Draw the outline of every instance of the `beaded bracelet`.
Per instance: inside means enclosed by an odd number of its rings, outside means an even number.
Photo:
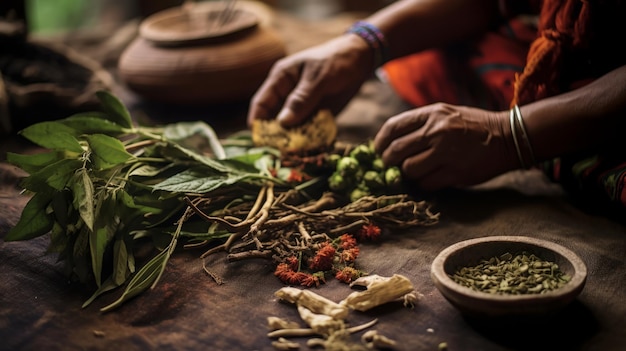
[[[375,67],[379,67],[388,61],[388,45],[384,35],[376,26],[364,21],[358,21],[349,28],[346,33],[353,33],[364,39],[374,52],[375,63]]]

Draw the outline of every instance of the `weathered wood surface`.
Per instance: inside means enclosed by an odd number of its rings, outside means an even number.
[[[626,340],[626,226],[615,219],[584,211],[569,203],[558,187],[549,183],[537,172],[513,172],[472,190],[444,192],[428,198],[441,214],[440,223],[431,227],[414,229],[401,233],[387,233],[381,243],[363,245],[358,262],[365,271],[386,276],[402,274],[408,277],[423,297],[413,310],[395,303],[363,313],[351,312],[348,321],[353,326],[379,317],[379,323],[372,328],[399,343],[399,350],[437,350],[439,343],[446,342],[449,350],[623,350]],[[160,283],[155,289],[131,301],[117,310],[102,315],[98,309],[117,298],[116,294],[106,295],[84,310],[80,306],[93,292],[82,286],[68,283],[56,258],[46,254],[47,238],[43,237],[27,242],[0,242],[0,350],[272,350],[271,341],[267,336],[266,317],[277,316],[299,321],[295,307],[275,300],[274,292],[283,286],[273,275],[273,265],[263,261],[226,262],[223,255],[217,254],[208,261],[208,267],[225,281],[219,286],[203,271],[198,251],[179,251],[173,257]],[[448,245],[473,237],[508,234],[544,238],[561,244],[578,253],[587,264],[589,275],[586,286],[576,302],[558,314],[541,320],[486,323],[465,318],[438,293],[430,278],[430,265],[435,256]],[[340,139],[356,141],[371,137],[383,119],[404,107],[383,84],[373,81],[367,83],[361,93],[340,117]],[[210,110],[172,109],[143,104],[121,88],[122,94],[140,120],[156,123],[185,119],[207,118],[222,134],[244,127],[245,106],[216,107]],[[0,169],[0,239],[14,225],[25,202],[16,185],[20,173],[5,162]],[[336,302],[353,292],[347,285],[332,280],[314,291]],[[2,142],[1,152],[26,150],[24,144],[7,137]],[[308,30],[300,33],[304,37],[314,35]],[[297,340],[307,349],[304,338]],[[219,116],[240,116],[236,118],[223,118]]]

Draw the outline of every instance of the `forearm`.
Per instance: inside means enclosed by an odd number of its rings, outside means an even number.
[[[384,34],[388,42],[390,58],[396,58],[432,47],[444,45],[452,42],[466,39],[485,31],[499,18],[498,5],[498,0],[404,0],[398,1],[365,19],[379,28]]]
[[[592,148],[606,147],[624,139],[623,135],[626,124],[626,65],[612,71],[593,82],[579,89],[560,95],[541,100],[521,107],[521,111],[537,161],[550,159],[565,154]]]

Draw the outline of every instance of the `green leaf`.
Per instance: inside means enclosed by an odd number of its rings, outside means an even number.
[[[166,206],[165,202],[159,200],[155,194],[150,194],[154,196],[154,206],[148,206],[136,202],[134,197],[124,190],[119,188],[116,193],[118,202],[116,211],[121,221],[126,228],[126,230],[133,230],[131,229],[138,226],[143,227],[147,224],[146,218],[155,215],[160,214]],[[136,219],[140,219],[137,222]]]
[[[174,148],[175,148],[191,159],[196,161],[203,165],[207,166],[219,172],[225,173],[232,172],[232,169],[220,162],[220,161],[208,156],[200,154],[196,152],[177,144],[173,144]]]
[[[78,209],[80,215],[83,220],[90,230],[94,231],[94,223],[95,219],[94,212],[94,188],[93,183],[86,169],[82,168],[75,173],[70,185],[72,191],[74,208]]]
[[[201,121],[197,121],[195,122],[181,122],[165,126],[163,132],[163,136],[170,141],[183,141],[197,134],[203,137],[213,152],[215,158],[222,159],[226,157],[225,152],[213,128],[206,123]]]
[[[102,108],[107,115],[107,119],[123,127],[128,128],[132,128],[132,120],[129,112],[126,107],[116,96],[109,92],[104,90],[102,91],[98,91],[96,94],[102,105]]]
[[[65,231],[67,231],[70,213],[72,209],[72,195],[71,191],[67,190],[63,190],[55,192],[55,193],[51,201],[50,206],[52,213],[57,224]]]
[[[150,287],[154,287],[159,280],[164,271],[168,261],[175,249],[177,245],[178,240],[184,220],[190,213],[191,210],[188,206],[187,209],[178,221],[178,226],[168,246],[152,259],[143,267],[137,273],[130,281],[121,297],[111,304],[101,309],[102,312],[106,312],[118,307],[126,301],[135,296],[141,293]]]
[[[92,295],[88,300],[83,303],[82,308],[84,308],[91,304],[97,297],[108,291],[110,291],[120,286],[120,284],[116,284],[112,279],[113,278],[108,278]]]
[[[47,252],[52,253],[59,253],[59,259],[61,259],[62,253],[66,251],[69,245],[70,241],[65,228],[63,228],[60,224],[55,222],[52,227],[50,231],[50,243],[47,249]]]
[[[127,152],[119,139],[102,134],[87,135],[87,139],[92,152],[91,158],[95,168],[101,170],[108,169],[123,163],[134,157],[134,156]]]
[[[10,229],[4,240],[9,241],[28,240],[38,237],[47,233],[51,230],[54,222],[51,214],[47,213],[47,208],[51,201],[52,200],[53,192],[36,193],[28,202],[22,211],[21,216],[17,224]]]
[[[211,175],[207,176],[208,172],[197,169],[191,169],[175,175],[155,185],[153,189],[179,193],[196,193],[201,194],[210,192],[223,186],[236,183],[245,178],[249,177],[249,174],[239,174]]]
[[[122,239],[117,239],[114,244],[113,249],[113,268],[112,279],[115,284],[120,285],[124,283],[127,279],[130,273],[129,268],[129,253],[125,241]],[[130,255],[132,256],[132,252]]]
[[[66,150],[79,153],[84,152],[80,144],[76,138],[77,133],[74,129],[56,121],[46,121],[31,125],[20,131],[20,134],[27,139],[42,147],[54,150]]]
[[[93,112],[79,113],[58,121],[60,123],[73,129],[79,134],[93,134],[98,133],[110,135],[117,135],[125,133],[127,129],[113,121],[107,119],[107,116],[104,112]]]
[[[149,288],[152,284],[156,282],[170,257],[169,250],[163,250],[148,262],[145,266],[141,268],[128,284],[124,292],[120,298],[107,306],[101,308],[101,312],[107,312],[120,306],[128,300],[138,295]]]
[[[95,280],[99,287],[102,282],[101,277],[105,252],[108,245],[113,239],[119,226],[119,218],[117,214],[116,207],[117,202],[115,193],[105,193],[104,198],[101,196],[95,211],[96,220],[94,224],[94,229],[90,232],[89,239],[89,245],[91,257],[91,265]]]
[[[7,161],[12,164],[17,166],[23,170],[30,174],[34,173],[40,170],[46,166],[51,164],[63,158],[59,154],[57,151],[45,152],[25,155],[7,152]]]
[[[163,171],[163,168],[157,167],[150,165],[143,165],[141,166],[136,168],[132,170],[129,174],[129,176],[151,177],[155,177]]]
[[[92,265],[92,269],[94,276],[94,278],[98,286],[102,284],[101,277],[103,265],[103,261],[106,248],[109,241],[108,238],[110,237],[109,226],[97,228],[95,231],[90,231],[89,241]]]
[[[270,160],[274,159],[271,156],[262,154],[249,154],[241,155],[227,159],[221,160],[224,165],[226,165],[232,169],[242,172],[253,173],[258,173],[263,168],[259,168],[259,164],[263,164],[264,160]]]
[[[86,227],[82,227],[80,231],[77,233],[72,250],[72,256],[70,262],[74,263],[73,264],[73,270],[81,282],[85,283],[89,281],[90,266],[91,260],[89,256],[89,241],[90,231]]]
[[[82,168],[83,163],[81,161],[74,159],[63,159],[49,165],[25,178],[21,184],[25,189],[36,192],[45,191],[47,185],[57,190],[63,190],[71,179],[77,169]]]

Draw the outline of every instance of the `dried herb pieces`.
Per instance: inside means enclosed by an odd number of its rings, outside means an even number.
[[[556,263],[544,260],[531,253],[522,252],[514,255],[507,253],[484,260],[474,266],[460,268],[449,277],[454,281],[473,290],[495,294],[519,295],[528,294],[542,294],[559,288],[569,282],[571,278],[560,270]]]

